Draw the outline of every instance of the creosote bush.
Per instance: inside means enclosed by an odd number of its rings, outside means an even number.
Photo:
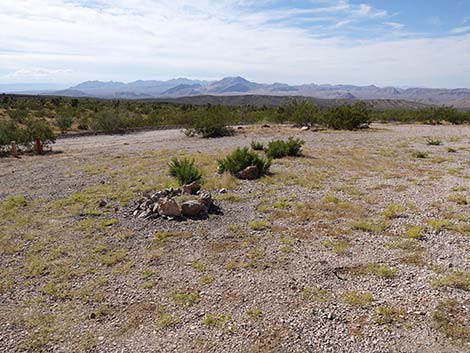
[[[169,174],[177,179],[177,180],[180,185],[191,184],[189,183],[200,181],[202,177],[202,172],[194,165],[194,160],[186,158],[179,159],[175,157],[169,163]]]
[[[258,169],[258,175],[266,175],[269,171],[271,164],[271,159],[266,159],[260,156],[255,152],[249,150],[247,146],[242,148],[238,148],[231,153],[223,159],[218,161],[218,169],[219,173],[229,172],[235,175],[248,167],[252,166],[256,166]]]
[[[210,106],[204,110],[200,110],[192,112],[191,123],[185,132],[187,136],[193,136],[198,135],[204,138],[213,138],[233,135],[234,131],[231,127],[227,126],[233,119],[232,112],[227,107],[221,106]]]
[[[278,158],[282,158],[288,156],[298,156],[300,153],[300,151],[305,142],[297,138],[289,137],[287,141],[278,140],[270,142],[267,147],[265,151],[267,156],[274,159]]]
[[[342,105],[335,107],[333,107],[324,112],[323,117],[323,123],[328,127],[336,130],[343,129],[352,130],[368,126],[370,123],[370,112],[369,108],[367,104],[363,102],[358,102],[352,105]]]

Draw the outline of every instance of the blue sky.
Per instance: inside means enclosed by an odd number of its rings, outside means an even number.
[[[66,85],[94,79],[102,80],[129,81],[141,79],[166,79],[183,76],[193,78],[211,79],[239,75],[258,82],[315,83],[338,83],[389,86],[470,87],[470,0],[392,0],[187,0],[0,0],[0,84],[37,82],[60,83]]]

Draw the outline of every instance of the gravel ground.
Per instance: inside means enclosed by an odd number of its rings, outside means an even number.
[[[0,351],[107,352],[470,352],[470,229],[470,210],[462,199],[470,201],[470,126],[372,125],[372,129],[354,132],[313,132],[284,127],[245,127],[232,137],[209,140],[187,137],[178,130],[155,131],[129,135],[86,137],[59,140],[53,149],[62,153],[0,160],[0,201],[16,195],[24,195],[28,201],[25,207],[3,208],[0,221],[1,244]],[[130,216],[133,204],[108,198],[110,207],[102,214],[92,214],[77,193],[98,190],[85,195],[93,200],[102,198],[102,189],[119,195],[153,174],[164,177],[169,155],[187,153],[211,168],[215,158],[232,148],[249,144],[254,139],[264,142],[292,135],[305,139],[304,157],[274,161],[271,176],[257,181],[241,181],[225,195],[213,191],[224,214],[197,221],[138,220]],[[447,305],[448,322],[436,319],[441,304],[452,302],[457,309],[454,314]],[[126,253],[116,261],[103,261],[102,254],[118,254],[122,249]],[[409,228],[420,227],[420,239],[410,239]],[[439,147],[426,144],[429,137],[443,141]],[[413,158],[414,151],[428,152],[428,158]],[[101,227],[96,222],[110,219],[114,222]],[[258,227],[249,224],[254,220],[265,222]],[[388,315],[379,316],[384,307],[388,308]],[[448,197],[460,195],[459,203]],[[441,220],[441,227],[428,221]],[[392,206],[395,212],[383,213]],[[458,281],[451,277],[460,272]],[[381,264],[383,271],[374,271]]]

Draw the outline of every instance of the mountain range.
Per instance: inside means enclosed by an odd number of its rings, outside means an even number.
[[[173,98],[199,96],[223,96],[246,95],[281,96],[297,96],[312,97],[324,99],[347,100],[375,100],[379,99],[394,100],[404,100],[434,105],[444,105],[453,106],[460,109],[470,109],[470,89],[465,88],[451,89],[444,89],[413,87],[411,88],[367,86],[316,84],[290,85],[281,83],[267,84],[252,82],[240,77],[227,77],[217,81],[192,80],[185,78],[172,79],[167,81],[143,80],[128,83],[116,82],[88,81],[63,90],[33,92],[37,94],[41,94],[82,97],[133,99]],[[24,93],[34,93],[32,92],[20,92]]]

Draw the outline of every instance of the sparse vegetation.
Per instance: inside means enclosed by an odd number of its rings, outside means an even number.
[[[365,307],[369,306],[372,302],[373,301],[373,297],[371,293],[366,292],[350,291],[351,292],[346,292],[340,295],[340,300],[345,303],[354,306]]]
[[[278,140],[270,142],[267,147],[265,151],[267,156],[272,159],[281,158],[288,156],[298,156],[302,147],[305,142],[299,139],[296,139],[290,136],[287,141]]]
[[[264,149],[264,144],[260,142],[254,141],[252,141],[251,144],[251,148],[256,151],[263,151]]]
[[[450,273],[434,280],[433,285],[437,287],[451,287],[461,289],[466,291],[470,291],[470,271],[454,271]]]
[[[369,273],[373,274],[377,276],[385,278],[389,278],[394,277],[397,271],[398,270],[389,267],[389,266],[382,264],[369,264],[367,268]]]
[[[406,318],[406,311],[392,307],[380,306],[375,310],[374,317],[374,321],[379,324],[383,325],[387,324],[391,324],[404,321]]]
[[[444,300],[439,303],[433,314],[433,321],[437,329],[444,335],[449,338],[465,343],[470,342],[470,325],[468,321],[468,302],[461,303],[454,300]]]
[[[180,185],[191,184],[189,183],[201,181],[202,177],[202,173],[195,165],[194,160],[186,158],[179,159],[175,157],[170,161],[169,166],[169,172],[171,176],[175,177]]]
[[[272,228],[271,227],[271,225],[268,221],[264,220],[254,220],[249,223],[249,228],[256,231],[260,231],[264,230]]]
[[[267,174],[271,165],[271,161],[265,159],[261,157],[256,153],[251,151],[246,147],[242,148],[238,148],[230,154],[223,159],[218,161],[218,169],[219,173],[229,172],[235,175],[242,171],[248,167],[252,166],[256,166],[258,170],[258,175],[261,176]]]
[[[424,238],[423,229],[421,226],[414,226],[412,227],[411,227],[407,230],[406,235],[407,238],[419,240]]]

